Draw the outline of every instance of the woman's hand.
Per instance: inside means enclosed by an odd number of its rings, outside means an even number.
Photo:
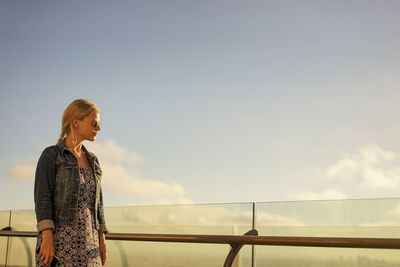
[[[51,229],[46,229],[41,232],[42,237],[42,241],[40,247],[39,255],[39,259],[46,265],[44,266],[49,266],[55,254],[54,244],[53,235],[53,230]]]
[[[106,265],[105,264],[107,258],[106,243],[105,238],[105,234],[103,233],[99,233],[99,246],[101,261],[102,265]]]

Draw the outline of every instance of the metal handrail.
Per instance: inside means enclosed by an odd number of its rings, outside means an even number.
[[[361,238],[339,237],[315,237],[293,236],[251,236],[247,235],[243,236],[235,235],[210,235],[188,234],[157,234],[135,233],[108,233],[105,238],[109,240],[134,241],[169,242],[192,243],[236,244],[251,245],[291,246],[318,247],[332,247],[355,248],[393,249],[400,249],[400,238]],[[37,237],[37,232],[33,231],[0,231],[0,236],[21,237]]]
[[[361,238],[339,237],[315,237],[293,236],[257,236],[257,231],[254,229],[242,236],[236,235],[210,235],[188,234],[156,234],[134,233],[108,233],[105,238],[109,240],[134,241],[165,242],[194,243],[229,244],[234,249],[243,245],[259,245],[282,246],[320,247],[362,248],[381,249],[400,249],[400,238]],[[0,236],[19,237],[36,237],[38,232],[32,231],[4,231],[0,231]],[[224,265],[224,267],[228,267],[232,265]],[[234,257],[231,262],[233,262]]]

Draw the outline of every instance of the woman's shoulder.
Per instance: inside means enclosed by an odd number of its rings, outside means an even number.
[[[43,151],[44,152],[52,152],[56,150],[57,148],[58,150],[58,146],[56,143],[55,145],[51,145],[44,148]]]
[[[42,156],[55,156],[59,150],[59,148],[58,144],[56,144],[54,145],[48,146],[44,148],[42,152]]]

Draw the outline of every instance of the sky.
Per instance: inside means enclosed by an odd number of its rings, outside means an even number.
[[[257,1],[220,0],[190,1],[179,0],[157,1],[16,1],[0,1],[0,119],[1,123],[0,154],[0,210],[33,208],[33,183],[37,160],[45,147],[55,144],[59,136],[62,113],[68,104],[78,98],[90,99],[100,107],[102,128],[95,142],[84,144],[98,156],[103,171],[102,185],[106,206],[280,201],[330,199],[385,198],[400,197],[400,49],[400,1],[347,1],[295,0]]]

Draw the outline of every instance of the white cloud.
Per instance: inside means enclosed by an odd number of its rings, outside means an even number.
[[[340,160],[335,164],[329,167],[326,172],[326,177],[332,179],[336,178],[340,178],[344,180],[350,180],[359,170],[359,165],[355,160],[346,157],[346,158]]]
[[[96,156],[100,159],[101,162],[106,162],[108,163],[115,162],[122,163],[120,162],[137,163],[143,163],[142,157],[136,152],[132,152],[121,146],[117,144],[114,140],[108,139],[102,143],[96,142],[90,143],[87,145],[90,149],[88,150],[95,152]]]
[[[369,188],[396,189],[400,184],[400,168],[392,165],[399,158],[394,152],[384,150],[374,144],[370,144],[365,147],[357,154],[344,157],[328,168],[325,173],[325,178],[329,180],[337,180],[347,182],[353,181],[354,182],[358,182],[362,185]]]
[[[176,183],[166,183],[155,180],[151,180],[139,178],[135,173],[130,171],[120,164],[115,164],[105,163],[102,164],[103,178],[102,184],[104,189],[115,193],[129,195],[137,197],[155,198],[172,197],[184,197],[185,193],[183,187]]]
[[[35,165],[31,164],[18,164],[14,166],[13,166],[9,172],[8,171],[8,176],[13,179],[17,180],[26,181],[34,181],[35,171]]]
[[[160,225],[164,226],[173,224],[179,232],[186,227],[193,229],[194,225],[208,226],[204,228],[196,228],[196,231],[204,231],[209,232],[214,230],[220,232],[222,228],[230,232],[236,230],[231,226],[246,226],[251,227],[253,216],[250,205],[232,204],[234,205],[224,204],[220,205],[216,204],[208,205],[188,205],[140,207],[111,208],[106,211],[108,216],[110,216],[115,223],[122,226],[126,225],[129,230],[129,224],[150,226],[151,225]],[[304,223],[295,218],[288,216],[266,212],[257,212],[257,221],[260,226],[304,226]],[[217,225],[220,227],[209,229],[213,225]],[[169,230],[174,227],[168,226]],[[234,233],[238,235],[243,233]]]
[[[179,184],[175,182],[166,183],[166,182],[144,178],[140,177],[133,169],[131,163],[143,163],[142,157],[137,152],[133,152],[119,145],[114,140],[107,140],[102,143],[98,142],[90,143],[90,150],[94,152],[99,159],[103,171],[102,184],[104,191],[127,197],[136,201],[156,203],[192,203],[186,196],[184,188]]]
[[[334,163],[324,168],[317,168],[302,172],[298,172],[301,177],[313,177],[314,188],[307,190],[289,193],[287,197],[294,200],[312,200],[335,199],[345,199],[349,197],[354,198],[354,196],[374,196],[380,193],[385,192],[398,193],[400,188],[400,158],[398,154],[392,151],[385,150],[374,144],[368,144],[356,153],[350,154],[346,154]]]
[[[346,195],[342,192],[336,190],[330,189],[329,190],[325,190],[320,192],[305,192],[289,194],[288,198],[295,200],[325,200],[342,199],[346,199]]]
[[[164,203],[164,204],[191,203],[190,199],[186,197],[184,187],[174,181],[169,183],[161,181],[142,178],[129,166],[133,163],[143,163],[141,157],[138,153],[130,151],[119,145],[114,140],[107,140],[103,143],[97,142],[89,145],[89,150],[94,152],[99,159],[103,173],[102,180],[103,191],[113,193],[117,195],[127,196],[132,199],[141,199],[141,202]],[[36,164],[17,164],[12,167],[8,174],[11,179],[34,182]]]

